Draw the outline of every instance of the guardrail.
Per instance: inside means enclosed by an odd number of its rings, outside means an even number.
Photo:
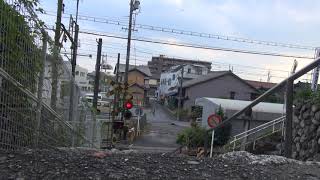
[[[266,97],[270,95],[284,86],[286,86],[286,110],[285,131],[285,148],[284,152],[286,157],[291,157],[292,151],[292,121],[293,113],[292,115],[293,109],[293,86],[294,80],[298,79],[299,78],[303,75],[320,65],[320,58],[317,58],[317,59],[303,68],[282,81],[264,93],[244,108],[234,114],[229,118],[214,128],[209,129],[206,134],[205,137],[205,153],[207,152],[208,144],[208,140],[209,138],[208,133],[212,132],[212,136],[214,136],[214,130],[224,125],[250,109],[259,103],[263,101]],[[213,143],[210,144],[213,145]]]
[[[241,133],[234,136],[232,141],[228,144],[232,145],[233,148],[231,149],[234,151],[236,147],[236,143],[243,140],[251,135],[253,135],[269,128],[272,127],[272,131],[271,134],[272,134],[281,130],[282,131],[282,135],[284,135],[283,128],[284,130],[284,124],[285,116],[283,116],[278,118],[263,124],[254,128],[250,129],[247,131]],[[253,147],[254,149],[255,145],[256,140],[260,139],[260,137],[256,138],[254,138],[253,143]],[[280,124],[281,123],[280,129],[279,127],[277,130],[276,125]]]

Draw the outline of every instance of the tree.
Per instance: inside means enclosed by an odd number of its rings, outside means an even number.
[[[223,125],[215,130],[215,133],[214,144],[220,146],[225,145],[228,141],[230,137],[231,133],[232,126],[231,123],[225,123],[227,124]],[[228,118],[225,116],[223,108],[220,105],[218,109],[216,112],[216,114],[220,116],[222,118],[222,122]]]

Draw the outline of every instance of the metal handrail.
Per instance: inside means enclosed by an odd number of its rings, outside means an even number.
[[[286,116],[283,116],[278,118],[263,124],[256,127],[248,130],[239,134],[235,135],[234,138],[238,137],[244,134],[246,135],[247,134],[251,132],[256,130],[260,130],[265,127],[269,127],[280,122],[284,121],[285,117]]]
[[[287,100],[290,100],[290,102],[287,102],[286,113],[286,123],[289,128],[292,124],[292,101],[293,91],[292,93],[293,87],[293,81],[320,65],[320,58],[317,58],[317,59],[300,70],[293,74],[276,85],[261,95],[244,108],[241,110],[232,115],[231,117],[219,124],[214,128],[212,128],[208,129],[205,138],[205,152],[207,152],[208,144],[208,133],[213,131],[228,123],[232,120],[236,118],[256,105],[261,102],[268,96],[281,88],[286,85],[287,85],[287,91],[291,94],[287,94]],[[292,136],[290,141],[289,138],[291,137],[289,137],[291,133],[286,133],[287,138],[286,139],[286,144],[289,146],[292,140]],[[291,156],[291,151],[292,151],[290,147],[287,147],[286,150],[286,156]]]
[[[233,151],[234,151],[236,143],[236,142],[248,137],[250,137],[249,136],[262,131],[263,130],[273,126],[272,130],[272,134],[278,131],[283,129],[283,127],[276,131],[275,129],[275,125],[280,124],[278,123],[283,123],[285,119],[285,116],[283,116],[281,117],[276,119],[261,125],[249,130],[234,136],[234,139],[228,144],[233,144]],[[254,142],[260,138],[257,138],[253,140]]]

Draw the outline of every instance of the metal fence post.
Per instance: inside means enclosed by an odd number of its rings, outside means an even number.
[[[211,142],[210,154],[210,158],[212,158],[213,151],[213,147],[214,139],[215,132],[213,129],[212,134],[211,139],[212,137]]]
[[[285,142],[285,157],[290,158],[291,158],[292,152],[292,122],[293,114],[292,116],[293,108],[293,79],[288,79],[286,86],[286,117]]]
[[[92,112],[94,111],[91,112],[93,116],[92,117],[93,122],[92,123],[92,145],[95,145],[96,139],[96,112]]]
[[[42,47],[41,58],[43,61],[42,67],[40,71],[38,83],[37,98],[37,103],[36,120],[35,137],[34,144],[34,148],[37,148],[39,143],[40,133],[41,116],[42,102],[42,91],[44,78],[45,64],[46,60],[47,42],[47,35],[45,31],[42,31],[42,37],[43,35],[42,42]]]

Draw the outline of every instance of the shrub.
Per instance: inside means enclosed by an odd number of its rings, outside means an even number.
[[[196,126],[194,127],[190,127],[185,129],[180,133],[179,133],[177,137],[177,141],[176,142],[181,145],[187,146],[189,148],[194,148],[204,146],[204,142],[205,138],[206,129]]]
[[[232,126],[231,123],[226,123],[226,124],[222,126],[215,130],[215,133],[214,144],[220,146],[225,145],[228,141],[230,137],[231,133]],[[220,116],[222,118],[222,122],[228,118],[224,115],[224,113],[223,109],[220,105],[218,109],[216,112],[216,114]]]

